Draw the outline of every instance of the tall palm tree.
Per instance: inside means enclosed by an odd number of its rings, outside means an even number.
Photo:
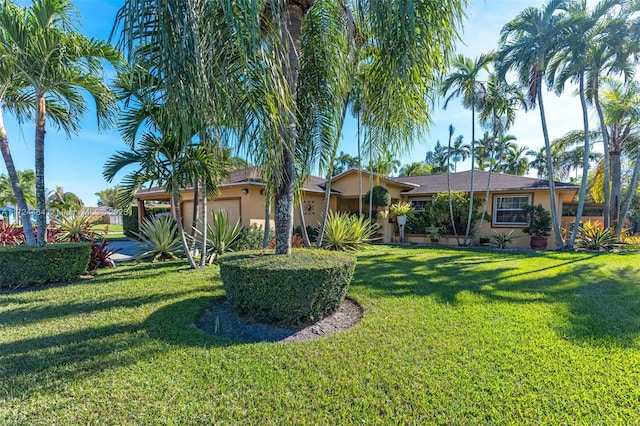
[[[239,140],[248,150],[268,152],[275,175],[274,197],[276,229],[276,253],[289,254],[293,219],[294,190],[298,174],[295,154],[311,142],[301,138],[302,120],[309,120],[309,128],[321,126],[325,123],[338,121],[339,110],[327,109],[330,115],[309,117],[300,114],[302,101],[307,97],[319,101],[320,92],[311,90],[343,73],[343,64],[330,58],[322,81],[305,85],[306,79],[312,79],[314,74],[303,67],[307,58],[327,59],[317,54],[319,48],[332,55],[339,51],[343,39],[331,30],[337,27],[350,38],[349,48],[356,43],[366,44],[366,87],[363,91],[367,100],[362,112],[362,120],[372,141],[385,141],[395,153],[424,128],[431,110],[432,89],[440,73],[444,71],[452,49],[456,29],[462,15],[463,0],[446,0],[436,5],[426,0],[412,2],[284,0],[263,3],[250,0],[208,2],[153,1],[157,8],[148,7],[148,0],[127,0],[120,16],[124,19],[125,37],[134,43],[140,41],[136,28],[168,33],[172,26],[193,23],[183,8],[202,4],[210,14],[209,34],[201,33],[209,42],[212,60],[204,65],[226,70],[219,82],[206,74],[211,100],[221,101],[226,93],[230,98],[225,106],[232,113],[246,112],[244,120],[239,120]],[[153,46],[163,52],[157,65],[163,69],[180,65],[180,50],[173,41]],[[327,23],[339,22],[345,25],[310,25],[309,19],[315,13]],[[174,90],[192,89],[191,83],[182,79]],[[149,21],[149,13],[164,13],[168,16]],[[149,22],[162,22],[152,28],[145,25]],[[226,90],[216,90],[216,85],[227,85]],[[154,41],[167,41],[161,34]],[[310,118],[318,118],[314,126]],[[410,15],[410,25],[404,19]],[[263,137],[253,137],[258,131]],[[302,149],[313,154],[314,150]],[[194,67],[201,66],[197,60]]]
[[[492,153],[495,152],[495,139],[491,136],[489,131],[485,131],[482,137],[477,141],[475,158],[476,160],[476,166],[479,170],[483,171],[486,169],[491,167],[493,163]]]
[[[465,160],[470,156],[473,151],[472,147],[469,144],[465,144],[463,140],[464,139],[462,135],[458,135],[453,142],[451,146],[448,150],[448,154],[453,162],[454,166],[454,172],[457,172],[457,163]]]
[[[516,71],[521,85],[529,87],[528,98],[532,105],[537,104],[539,109],[546,153],[547,167],[550,196],[550,203],[553,229],[557,247],[560,248],[564,245],[561,232],[556,202],[555,184],[552,165],[553,161],[542,94],[543,78],[551,59],[557,52],[561,42],[561,35],[567,25],[567,0],[550,0],[539,9],[534,7],[529,7],[521,12],[501,30],[500,47],[497,57],[499,73],[502,77],[510,70]]]
[[[607,135],[609,142],[611,166],[611,195],[612,209],[611,218],[612,222],[621,221],[620,213],[622,204],[621,188],[622,184],[622,174],[621,159],[623,155],[640,142],[640,84],[633,80],[622,82],[607,78],[601,100],[607,128]]]
[[[547,175],[546,170],[547,164],[546,155],[546,151],[544,147],[542,147],[536,151],[537,150],[529,150],[525,153],[529,156],[534,158],[529,162],[529,167],[537,170],[537,178],[543,178]]]
[[[525,156],[529,149],[525,146],[521,147],[514,147],[509,149],[506,158],[503,169],[505,173],[521,176],[525,175],[529,169],[529,161]]]
[[[65,212],[80,210],[84,205],[83,201],[74,193],[65,191],[62,186],[56,186],[55,190],[50,191],[47,197],[47,203],[49,208],[57,214],[62,214]]]
[[[431,173],[436,174],[442,173],[446,173],[448,168],[450,169],[447,152],[447,147],[442,145],[438,139],[435,146],[433,150],[427,151],[425,158],[425,164],[431,169]]]
[[[81,35],[77,30],[76,10],[70,0],[35,0],[30,8],[22,9],[19,19],[8,25],[3,24],[5,49],[12,52],[16,70],[25,83],[25,89],[33,102],[35,117],[35,161],[38,234],[37,245],[46,245],[46,228],[47,224],[45,182],[45,138],[47,118],[53,118],[55,123],[69,133],[77,131],[80,119],[87,108],[83,93],[87,93],[96,103],[98,123],[108,122],[113,113],[111,92],[102,79],[102,60],[109,60],[116,66],[120,56],[116,50],[107,44]],[[48,114],[53,107],[54,115]]]
[[[467,58],[462,55],[457,55],[452,62],[453,71],[445,78],[441,91],[444,96],[449,93],[445,100],[444,106],[445,110],[449,101],[454,97],[462,97],[462,103],[464,107],[471,109],[471,142],[470,147],[471,167],[469,211],[464,241],[465,246],[471,230],[472,209],[474,196],[474,172],[475,156],[476,152],[475,147],[475,112],[480,100],[485,94],[486,88],[484,83],[477,78],[482,70],[489,72],[488,66],[489,62],[493,60],[493,53],[481,55],[474,60]],[[454,160],[454,169],[457,168],[457,161]]]
[[[570,21],[562,35],[562,41],[556,53],[549,66],[548,77],[550,84],[555,84],[555,89],[558,94],[562,93],[566,82],[571,81],[578,84],[579,88],[578,92],[581,105],[583,122],[582,175],[578,206],[576,212],[575,221],[578,225],[581,219],[586,195],[591,146],[585,81],[587,70],[593,66],[592,56],[590,50],[590,46],[595,45],[602,36],[600,30],[600,22],[607,17],[611,8],[620,4],[619,0],[606,0],[599,3],[596,8],[591,11],[587,10],[586,1],[569,3],[568,11],[570,16]],[[572,248],[577,236],[579,226],[574,226],[568,242],[568,248]]]

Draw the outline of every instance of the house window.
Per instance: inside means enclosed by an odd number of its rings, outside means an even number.
[[[527,218],[522,209],[526,205],[530,204],[530,195],[513,195],[509,196],[494,196],[493,225],[527,225]]]
[[[409,201],[412,205],[414,212],[422,212],[427,210],[429,206],[430,206],[434,203],[433,202],[432,198],[420,198],[416,199],[409,199]]]

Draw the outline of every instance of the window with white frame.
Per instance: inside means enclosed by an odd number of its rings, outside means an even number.
[[[531,195],[497,195],[494,196],[493,223],[495,225],[525,225],[528,223],[526,214],[523,211],[523,207],[531,203]]]

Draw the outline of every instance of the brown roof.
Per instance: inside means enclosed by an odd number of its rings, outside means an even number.
[[[474,190],[480,191],[486,189],[488,180],[490,175],[490,191],[516,190],[537,189],[544,189],[549,187],[547,180],[499,173],[491,173],[484,171],[474,170]],[[420,185],[412,190],[402,192],[408,194],[431,194],[440,192],[444,192],[448,190],[447,179],[447,174],[436,174],[430,175],[391,178],[399,182]],[[450,183],[452,191],[470,191],[471,171],[464,171],[450,174]],[[574,189],[579,187],[570,183],[556,182],[555,184],[557,188],[569,188]]]

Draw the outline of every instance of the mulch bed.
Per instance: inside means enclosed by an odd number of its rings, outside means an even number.
[[[195,323],[196,327],[206,333],[247,343],[268,342],[279,342],[284,343],[305,341],[323,337],[348,329],[358,324],[364,314],[364,310],[358,302],[347,297],[338,309],[332,314],[316,322],[286,327],[255,322],[237,315],[227,300],[218,300],[201,312]]]

